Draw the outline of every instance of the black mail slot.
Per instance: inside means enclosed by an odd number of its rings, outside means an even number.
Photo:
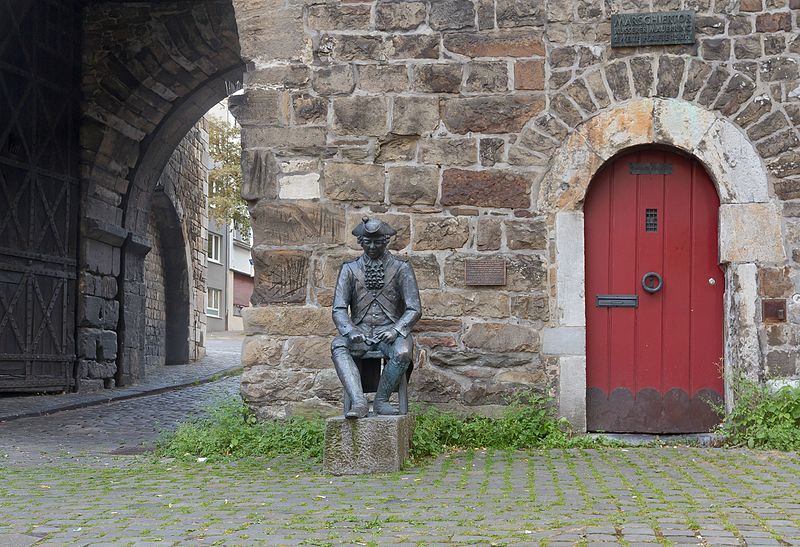
[[[638,295],[597,295],[596,300],[596,307],[627,307],[638,308]]]

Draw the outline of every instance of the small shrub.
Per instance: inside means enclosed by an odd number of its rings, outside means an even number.
[[[800,449],[800,388],[786,386],[774,392],[767,386],[739,376],[732,382],[735,406],[732,411],[724,416],[723,421],[718,430],[723,436],[727,444],[735,446],[746,446],[750,448],[775,449],[786,451]],[[718,409],[723,415],[725,409]]]
[[[211,460],[252,456],[263,456],[292,455],[315,460],[321,458],[324,444],[324,421],[320,419],[309,419],[296,417],[278,421],[258,421],[256,417],[240,399],[231,399],[211,408],[208,417],[181,424],[174,432],[165,435],[158,444],[157,451],[160,455],[181,458],[205,457]]]

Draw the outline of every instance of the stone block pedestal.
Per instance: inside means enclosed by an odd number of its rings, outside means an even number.
[[[413,419],[410,415],[392,416],[371,416],[361,419],[346,419],[342,416],[327,419],[323,467],[325,472],[336,475],[351,475],[399,471],[403,462],[409,457],[410,445],[413,428]]]

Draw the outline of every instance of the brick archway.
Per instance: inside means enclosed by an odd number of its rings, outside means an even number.
[[[720,261],[726,272],[724,372],[727,384],[734,363],[745,372],[760,371],[762,356],[759,349],[757,322],[757,263],[781,262],[785,259],[779,212],[770,195],[768,180],[760,156],[744,134],[728,120],[688,102],[672,99],[642,99],[619,105],[580,124],[556,152],[541,185],[539,200],[541,210],[548,215],[555,262],[555,326],[544,331],[545,353],[548,338],[568,339],[572,343],[551,353],[559,358],[560,413],[569,419],[578,430],[586,430],[586,394],[584,240],[583,201],[593,176],[606,162],[625,150],[642,145],[664,145],[692,154],[707,168],[720,197]]]

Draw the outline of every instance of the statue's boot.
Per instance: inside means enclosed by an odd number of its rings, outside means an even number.
[[[345,413],[345,417],[353,419],[358,418],[365,418],[368,414],[369,408],[367,399],[363,396],[362,399],[357,401],[352,402],[350,410]]]
[[[346,349],[340,348],[336,348],[333,352],[333,360],[337,373],[345,391],[349,396],[351,403],[351,407],[345,414],[345,418],[363,418],[367,416],[369,411],[368,401],[364,395],[360,377],[360,372],[352,359]]]
[[[401,379],[401,375],[405,373],[405,367],[401,365],[399,361],[395,359],[391,359],[386,365],[383,370],[378,384],[373,405],[374,413],[380,415],[398,415],[400,411],[388,402],[391,395],[397,388]]]

